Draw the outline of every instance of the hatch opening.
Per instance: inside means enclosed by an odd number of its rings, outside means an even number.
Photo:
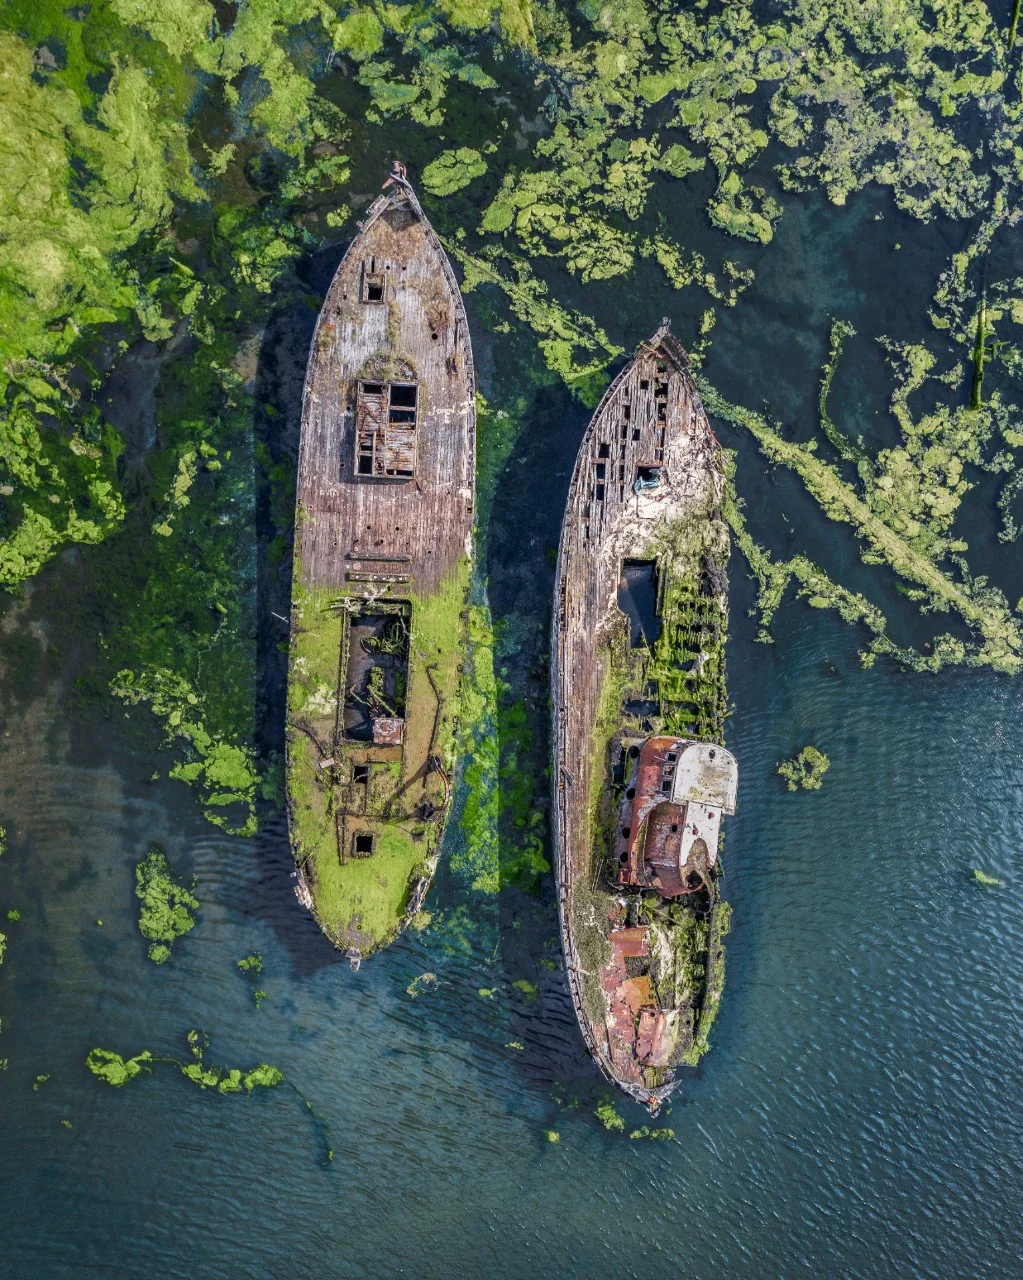
[[[657,561],[634,561],[626,560],[623,564],[617,598],[618,607],[630,621],[630,648],[652,647],[661,636],[662,622],[657,612],[658,590]]]
[[[378,605],[377,612],[354,615],[349,625],[344,685],[343,735],[348,740],[400,746],[403,740],[404,719],[408,672],[408,652],[411,609],[407,602],[388,602],[387,613]],[[368,765],[355,765],[354,781],[369,782]],[[360,767],[366,771],[364,777],[359,776]]]

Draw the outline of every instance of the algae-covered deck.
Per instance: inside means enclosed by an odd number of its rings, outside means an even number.
[[[441,246],[398,165],[386,191],[369,209],[329,288],[314,335],[306,378],[298,475],[288,719],[288,789],[292,847],[314,912],[327,935],[356,958],[387,943],[420,906],[436,862],[449,804],[474,505],[475,451],[475,385],[467,322],[456,280]]]

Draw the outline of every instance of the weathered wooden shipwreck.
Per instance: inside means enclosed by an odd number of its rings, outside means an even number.
[[[290,834],[298,872],[298,893],[328,936],[357,965],[363,957],[389,943],[419,910],[435,870],[448,811],[465,637],[475,482],[475,384],[469,333],[460,293],[448,260],[399,164],[395,166],[382,195],[372,204],[332,281],[313,336],[305,385],[298,474],[288,694],[287,781]]]
[[[606,1077],[655,1111],[673,1089],[680,1067],[695,1064],[705,1049],[723,985],[723,946],[730,910],[718,893],[720,815],[735,811],[737,764],[722,744],[726,700],[724,672],[728,535],[720,510],[724,484],[720,451],[688,369],[687,356],[665,323],[610,385],[585,433],[574,470],[560,543],[554,600],[552,685],[555,830],[559,908],[568,981],[585,1042]]]

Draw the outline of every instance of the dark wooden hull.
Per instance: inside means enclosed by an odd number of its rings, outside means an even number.
[[[290,833],[299,873],[299,894],[333,942],[356,961],[391,941],[419,910],[435,869],[449,807],[461,668],[464,659],[475,484],[475,382],[468,328],[460,293],[447,257],[407,183],[399,179],[370,207],[328,290],[312,342],[305,388],[297,487],[288,718],[288,790]]]
[[[675,1070],[647,1070],[617,1032],[602,987],[608,983],[608,914],[618,910],[612,867],[615,815],[622,790],[614,792],[612,772],[624,744],[660,731],[688,739],[719,739],[724,715],[723,652],[726,607],[724,588],[729,539],[719,511],[724,484],[720,453],[691,377],[685,352],[664,325],[611,384],[585,433],[574,470],[560,542],[554,598],[552,679],[554,820],[559,910],[568,978],[583,1037],[605,1076],[631,1095],[656,1107],[675,1085]],[[698,577],[697,606],[709,621],[707,645],[719,648],[707,661],[706,706],[688,702],[690,675],[674,662],[667,633],[648,649],[631,647],[630,626],[618,603],[624,562],[653,564],[661,613],[670,598],[673,610]],[[711,921],[707,936],[717,962],[722,954]],[[704,578],[709,567],[715,581],[709,589]],[[690,1010],[694,1029],[701,1011]]]

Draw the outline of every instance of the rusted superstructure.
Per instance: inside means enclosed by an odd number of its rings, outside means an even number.
[[[288,708],[288,794],[291,841],[299,872],[299,896],[313,911],[325,933],[356,962],[392,939],[420,908],[435,869],[448,810],[466,617],[475,481],[475,383],[467,320],[452,268],[399,164],[381,195],[370,207],[328,290],[312,341],[305,387],[298,473]]]
[[[609,387],[585,433],[574,470],[560,543],[554,602],[552,680],[555,823],[559,910],[570,989],[586,1044],[607,1077],[655,1111],[674,1086],[679,1069],[702,1055],[723,984],[723,937],[730,912],[718,892],[720,816],[734,811],[738,770],[723,742],[728,535],[720,511],[724,483],[720,453],[689,371],[687,357],[665,322]]]

